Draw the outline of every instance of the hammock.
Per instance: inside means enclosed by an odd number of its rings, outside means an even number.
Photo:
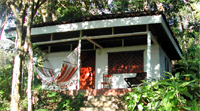
[[[43,81],[41,82],[46,82],[47,84],[55,82],[56,77],[57,79],[58,74],[55,73],[53,69],[42,67],[37,67],[36,69],[38,76],[37,74],[37,78],[41,79]]]
[[[73,84],[76,80],[78,76],[77,69],[78,68],[77,65],[77,58],[78,52],[76,47],[74,50],[74,51],[69,54],[66,59],[64,59],[63,63],[62,61],[61,70],[59,72],[55,73],[54,69],[49,68],[45,68],[37,67],[36,70],[38,74],[37,78],[38,76],[42,81],[43,82],[47,83],[48,84],[55,83],[62,88],[67,88],[68,86]]]

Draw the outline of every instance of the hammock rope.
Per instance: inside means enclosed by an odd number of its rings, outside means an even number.
[[[77,79],[78,75],[77,71],[78,65],[77,67],[78,52],[76,47],[67,57],[67,58],[64,59],[61,66],[61,70],[59,72],[55,73],[54,69],[42,67],[37,67],[36,70],[38,74],[37,78],[38,77],[44,82],[48,84],[55,83],[62,88],[67,87],[73,84]]]

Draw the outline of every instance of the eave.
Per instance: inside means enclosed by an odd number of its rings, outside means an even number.
[[[173,35],[171,30],[169,26],[166,21],[165,16],[161,14],[151,14],[147,13],[146,15],[142,15],[142,16],[138,15],[130,16],[121,16],[117,18],[116,16],[110,16],[107,18],[103,17],[100,19],[91,19],[92,17],[87,21],[69,22],[64,22],[64,24],[56,23],[43,24],[39,25],[34,25],[31,30],[31,35],[34,36],[49,34],[64,33],[76,31],[80,32],[86,30],[99,29],[108,28],[123,27],[144,25],[148,25],[150,26],[150,30],[154,36],[159,36],[157,40],[167,53],[170,57],[172,59],[179,59],[182,57],[182,53],[177,41]],[[104,48],[97,42],[99,41],[92,41],[95,39],[100,39],[113,38],[113,40],[117,37],[122,37],[127,35],[125,34],[112,34],[110,35],[105,35],[93,36],[81,37],[82,40],[87,40],[91,42],[97,46],[101,48]],[[76,37],[70,38],[66,37],[65,39],[57,40],[52,40],[40,42],[36,42],[37,45],[40,45],[61,43],[73,41],[77,41],[80,37],[80,35]],[[7,30],[8,35],[15,37],[16,34],[15,29],[11,28],[13,29]],[[158,34],[158,32],[156,32],[156,28],[158,28],[165,34],[162,39],[162,34]],[[167,42],[172,49],[174,54],[170,54],[170,50],[167,49],[168,47],[165,42]],[[156,39],[153,39],[155,43]],[[104,16],[106,15],[101,15]],[[112,36],[114,37],[109,37]]]

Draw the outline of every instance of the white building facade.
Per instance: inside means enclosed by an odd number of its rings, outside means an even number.
[[[62,62],[73,49],[79,45],[79,49],[80,53],[85,52],[89,52],[91,51],[90,55],[94,56],[79,55],[78,59],[80,62],[78,70],[81,72],[81,67],[93,67],[93,78],[94,80],[92,89],[98,89],[102,88],[101,83],[103,80],[103,74],[112,74],[112,81],[111,88],[115,89],[118,88],[127,88],[128,86],[124,79],[126,77],[135,77],[138,72],[147,72],[147,79],[160,79],[164,73],[164,71],[172,72],[171,60],[176,60],[181,58],[181,50],[169,27],[163,14],[152,14],[148,14],[140,16],[130,15],[126,17],[117,17],[113,15],[106,15],[99,16],[101,19],[94,18],[89,20],[76,22],[70,22],[59,24],[55,24],[46,25],[44,24],[40,26],[37,25],[32,28],[31,32],[32,38],[32,42],[39,46],[42,50],[47,52],[46,57],[54,69],[59,69]],[[94,62],[91,63],[86,61],[87,62],[82,63],[83,58],[81,56],[87,57],[90,62],[90,58],[92,58]],[[15,30],[8,30],[7,33],[11,36],[15,36]],[[116,61],[121,60],[123,61],[123,64],[114,61],[108,62],[113,58],[111,57],[116,57]],[[75,85],[68,89],[75,89],[78,87]],[[131,58],[130,59],[124,56],[129,54]],[[121,59],[117,56],[123,53]],[[82,89],[86,89],[89,87],[82,87]],[[90,82],[87,79],[86,83]],[[127,59],[122,60],[123,57]],[[138,56],[134,56],[135,53]],[[126,70],[128,66],[128,72]],[[135,62],[137,65],[134,65]],[[78,74],[81,76],[81,73]],[[139,63],[142,65],[138,65]]]

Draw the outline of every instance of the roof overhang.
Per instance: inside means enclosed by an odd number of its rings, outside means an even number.
[[[100,20],[88,21],[73,23],[61,24],[48,26],[34,27],[31,30],[31,35],[35,36],[39,35],[57,33],[68,32],[75,31],[88,30],[92,29],[96,29],[118,27],[131,26],[144,25],[159,24],[167,35],[165,39],[167,38],[168,44],[172,46],[170,47],[173,47],[175,54],[176,52],[176,57],[172,57],[174,56],[172,55],[171,59],[179,59],[182,57],[182,53],[180,48],[175,38],[172,33],[172,32],[163,15],[159,14],[161,15],[154,15],[142,16],[134,17],[120,18],[106,19]],[[12,37],[15,37],[16,33],[15,30],[7,30],[7,34]],[[90,38],[82,38],[88,40],[94,44],[98,44],[101,48],[101,46]],[[55,41],[46,41],[48,42],[43,42],[45,44],[49,44]],[[66,40],[64,40],[58,40],[57,43],[62,42]],[[40,45],[43,43],[41,42],[37,44]],[[66,39],[67,42],[70,39]],[[76,40],[76,38],[72,38],[75,40]],[[161,38],[159,39],[163,42],[161,39],[163,38]]]
[[[112,27],[126,26],[137,25],[154,24],[158,23],[162,23],[162,15],[155,15],[151,16],[147,16],[135,17],[123,18],[119,18],[103,20],[88,21],[76,23],[63,24],[59,25],[48,26],[36,27],[37,28],[33,27],[31,30],[31,35],[36,35],[47,34],[56,33],[72,31],[82,30],[93,29],[99,28]],[[15,30],[11,30],[13,31],[9,31],[8,34],[10,36],[15,37],[16,33]]]

